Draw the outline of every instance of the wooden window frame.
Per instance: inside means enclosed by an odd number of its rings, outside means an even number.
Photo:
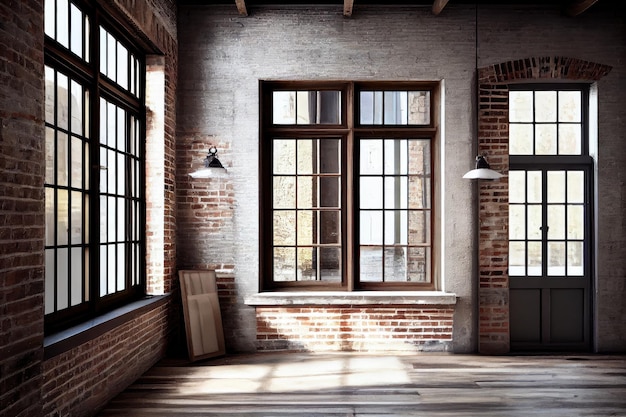
[[[410,81],[259,81],[260,110],[260,144],[259,148],[260,208],[259,216],[260,266],[259,291],[400,291],[435,290],[438,284],[439,266],[437,261],[439,240],[438,231],[439,218],[437,214],[439,193],[438,188],[439,156],[438,123],[439,82]],[[430,141],[431,188],[430,193],[431,229],[429,282],[362,282],[357,278],[359,273],[358,251],[359,247],[358,224],[358,175],[356,164],[359,138],[426,139]],[[273,276],[272,205],[272,139],[277,138],[317,138],[332,137],[341,139],[341,193],[342,275],[341,282],[306,281],[275,281]],[[359,102],[357,96],[360,91],[382,91],[404,91],[421,90],[430,92],[430,114],[428,125],[360,125],[357,119]],[[290,91],[302,91],[341,90],[341,123],[333,125],[276,125],[272,123],[272,92],[281,90]]]

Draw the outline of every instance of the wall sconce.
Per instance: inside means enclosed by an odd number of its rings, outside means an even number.
[[[204,167],[188,174],[193,178],[212,178],[225,177],[227,172],[217,157],[217,147],[211,146],[205,159],[204,160]]]
[[[493,180],[501,178],[503,175],[496,171],[491,169],[489,164],[483,155],[477,155],[476,158],[476,163],[475,168],[467,172],[462,178],[469,179],[474,179]]]

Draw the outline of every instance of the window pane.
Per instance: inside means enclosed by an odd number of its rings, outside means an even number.
[[[567,247],[568,252],[567,255],[567,272],[569,276],[584,276],[584,246],[583,242],[568,242]]]
[[[56,0],[45,0],[45,9],[44,13],[45,23],[44,21],[45,29],[45,34],[49,36],[54,39],[55,37],[56,22],[55,21]]]
[[[407,165],[407,140],[402,140],[386,139],[384,142],[384,174],[402,174],[406,175],[408,170]]]
[[[537,204],[533,204],[531,205],[527,205],[528,221],[527,239],[542,239],[542,230],[541,228],[543,223],[542,216],[542,206]]]
[[[565,274],[566,255],[565,248],[565,242],[548,242],[548,276],[564,276]]]
[[[83,300],[82,293],[83,295],[83,277],[82,279],[83,270],[82,266],[83,262],[82,252],[82,248],[78,247],[72,247],[71,250],[71,286],[70,295],[71,299],[70,302],[72,306],[80,304]]]
[[[71,194],[71,227],[70,232],[71,244],[82,244],[83,219],[83,215],[82,204],[83,196],[81,192],[72,191]]]
[[[308,211],[301,211],[297,212],[297,245],[310,245],[318,243],[318,239],[317,232],[318,234],[317,212],[306,210]]]
[[[295,175],[296,171],[296,141],[291,140],[273,139],[273,171],[274,175]]]
[[[383,275],[383,251],[382,247],[361,247],[359,255],[360,265],[360,282],[381,282]]]
[[[431,282],[430,275],[431,266],[430,265],[430,259],[431,253],[430,248],[422,247],[409,247],[407,256],[407,282],[413,282],[426,283]]]
[[[295,211],[287,211],[277,210],[274,211],[273,230],[273,241],[274,245],[295,245],[296,241],[296,218]]]
[[[403,209],[407,208],[407,178],[395,176],[393,177],[384,177],[384,207],[388,209]]]
[[[521,205],[509,205],[509,239],[526,239],[526,229],[525,206]]]
[[[53,188],[46,187],[45,190],[45,246],[54,246],[56,242],[55,233],[56,221],[55,214],[56,216],[55,205],[55,192]]]
[[[56,229],[57,237],[56,245],[67,245],[69,242],[69,199],[68,190],[58,189],[57,192],[57,231]]]
[[[55,88],[55,71],[46,65],[45,70],[45,122],[52,124],[56,123],[55,122],[54,118],[55,112],[55,95],[57,92]]]
[[[67,248],[58,248],[56,260],[57,264],[56,275],[56,296],[57,310],[66,309],[69,305],[68,289],[69,281],[69,276],[70,270],[68,262],[68,256],[69,252]]]
[[[299,91],[296,93],[297,103],[297,124],[341,124],[341,91]]]
[[[567,171],[567,201],[570,203],[584,203],[584,171]]]
[[[318,189],[318,177],[307,176],[297,177],[297,208],[310,208],[319,206]]]
[[[101,245],[100,248],[100,296],[103,296],[107,294],[108,286],[107,279],[108,275],[107,271],[108,265],[108,251],[106,245]]]
[[[524,203],[526,200],[525,172],[521,171],[509,170],[509,203]]]
[[[316,248],[310,247],[304,248],[297,248],[297,281],[310,281],[318,279],[317,256],[316,252]]]
[[[431,173],[430,157],[431,159],[430,148],[430,141],[426,140],[409,140],[408,157],[408,173],[416,175],[425,175],[429,176]]]
[[[55,180],[55,169],[56,171],[55,160],[56,149],[55,142],[55,132],[51,127],[46,127],[45,132],[45,184],[54,184]]]
[[[581,239],[581,240],[585,238],[584,229],[585,231],[584,222],[584,207],[579,205],[567,205],[567,238],[570,239]]]
[[[509,276],[526,276],[526,257],[525,242],[509,242]]]
[[[535,154],[540,155],[557,155],[557,132],[556,125],[549,124],[551,125],[535,125]]]
[[[533,95],[532,91],[509,91],[509,118],[510,122],[533,122]]]
[[[383,215],[382,211],[361,211],[359,222],[360,239],[359,243],[362,245],[383,244]]]
[[[82,161],[83,155],[83,142],[80,138],[72,137],[71,142],[71,183],[72,187],[77,188],[82,188],[83,184],[82,183],[83,165]]]
[[[117,74],[116,78],[118,83],[123,89],[128,90],[128,67],[129,69],[128,60],[128,50],[122,45],[119,42],[117,45]]]
[[[429,211],[410,210],[409,212],[408,225],[408,241],[409,245],[426,244],[430,243],[430,234],[431,220]]]
[[[407,232],[408,228],[407,221],[407,211],[385,211],[384,236],[384,243],[387,245],[400,244],[407,245]]]
[[[273,94],[273,124],[296,124],[296,99],[294,91],[275,91]]]
[[[549,205],[548,208],[548,239],[565,239],[565,205]]]
[[[547,174],[547,188],[548,186],[547,201],[549,203],[565,203],[565,171],[549,171]]]
[[[81,85],[76,82],[77,81],[71,80],[71,101],[70,105],[71,113],[71,132],[83,135],[83,89]]]
[[[542,203],[542,188],[543,190],[542,181],[542,176],[540,171],[527,171],[527,203]]]
[[[340,183],[340,177],[320,177],[320,190],[319,194],[320,198],[319,207],[340,207],[341,192]]]
[[[295,281],[296,277],[296,252],[295,248],[288,248],[276,247],[273,252],[273,277],[275,281]]]
[[[44,291],[45,303],[45,314],[51,313],[55,311],[54,305],[55,297],[55,249],[45,249],[45,287]]]
[[[342,277],[342,269],[341,252],[340,248],[328,247],[319,248],[319,255],[318,260],[320,268],[320,276],[322,281],[331,282],[340,282]]]
[[[273,208],[296,208],[296,177],[277,176],[273,178]]]
[[[341,171],[341,154],[340,141],[337,139],[319,139],[319,145],[320,149],[319,154],[320,173],[339,174]]]
[[[384,278],[385,282],[407,282],[407,248],[403,247],[390,247],[384,249]]]
[[[422,178],[415,176],[409,176],[408,178],[409,196],[408,194],[409,202],[409,208],[430,208],[431,202],[431,193],[430,178]]]
[[[383,173],[383,166],[382,162],[383,152],[383,140],[361,140],[359,144],[360,148],[359,152],[360,156],[360,175],[379,175]]]
[[[559,91],[558,95],[559,105],[559,122],[582,122],[582,100],[580,91]]]
[[[319,157],[318,158],[317,140],[297,140],[297,174],[307,174],[318,173],[318,163]]]
[[[83,16],[80,10],[73,4],[71,4],[71,13],[70,17],[71,21],[71,29],[70,27],[71,35],[71,45],[70,45],[72,52],[79,56],[79,57],[83,57],[83,31],[82,27],[83,21]]]
[[[340,212],[338,211],[320,211],[320,243],[325,244],[339,244],[340,242],[341,229]]]
[[[431,109],[430,105],[431,101],[429,91],[409,91],[409,119],[408,123],[412,125],[430,125],[430,115]]]
[[[66,48],[69,48],[69,32],[68,34],[69,24],[68,20],[69,16],[69,5],[67,0],[57,0],[57,22],[56,27],[57,31],[56,36],[56,40],[62,45]]]
[[[69,105],[68,101],[69,97],[69,88],[68,77],[63,74],[57,72],[57,109],[57,118],[56,122],[58,127],[66,130],[68,129],[69,111]]]
[[[117,265],[117,269],[116,278],[117,276],[116,285],[116,291],[122,291],[126,289],[126,273],[125,269],[127,264],[126,257],[126,243],[121,243],[117,245],[117,257],[116,261]]]
[[[399,91],[384,91],[384,124],[389,125],[406,125],[408,120],[407,97],[407,93]]]
[[[360,184],[360,206],[361,209],[383,209],[383,177],[360,177]]]
[[[557,122],[557,96],[556,91],[535,91],[535,122]]]
[[[559,124],[559,148],[558,153],[561,155],[580,155],[582,152],[582,146],[581,125],[575,124]]]
[[[532,155],[534,152],[533,124],[511,124],[509,127],[509,155]]]
[[[528,269],[528,276],[542,276],[542,242],[528,242],[528,257],[527,261]]]

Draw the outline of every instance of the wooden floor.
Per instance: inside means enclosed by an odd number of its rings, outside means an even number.
[[[571,356],[493,356],[432,354],[388,356],[353,354],[324,354],[273,353],[224,357],[192,364],[182,360],[163,360],[110,403],[99,415],[103,417],[120,416],[184,416],[271,417],[426,416],[547,416],[551,417],[596,416],[626,416],[626,356],[575,355]]]

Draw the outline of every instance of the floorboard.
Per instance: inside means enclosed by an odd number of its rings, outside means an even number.
[[[400,355],[266,353],[251,355],[235,355],[194,363],[178,359],[163,360],[110,402],[98,415],[102,417],[124,416],[149,417],[217,416],[236,417],[343,417],[480,416],[575,417],[626,416],[626,356],[612,355],[538,356],[490,356],[443,354]]]

